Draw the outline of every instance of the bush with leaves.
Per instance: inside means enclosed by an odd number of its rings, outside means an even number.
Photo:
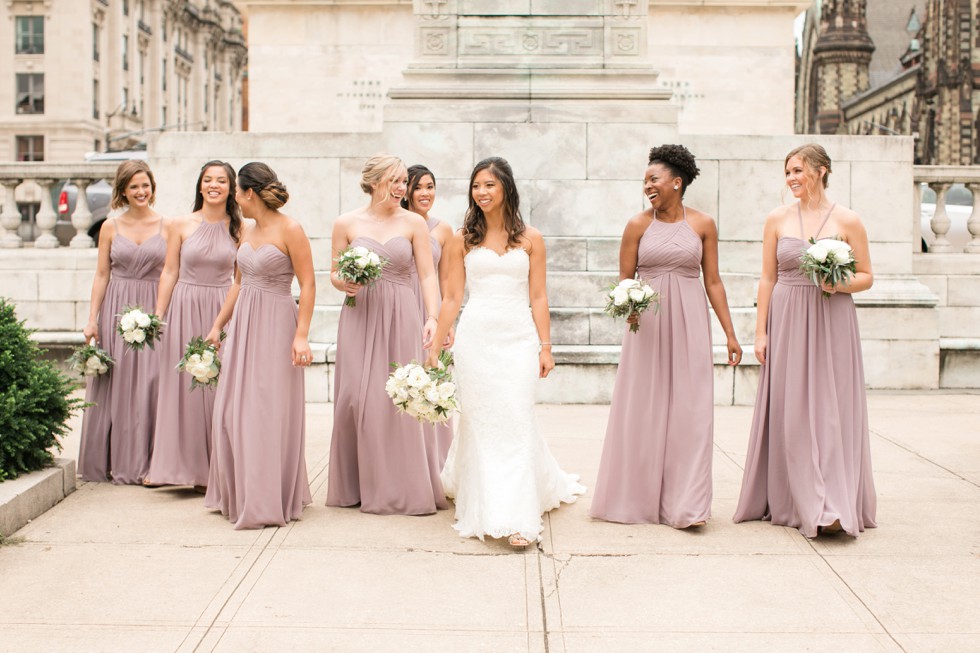
[[[22,322],[17,320],[13,304],[0,297],[0,481],[49,466],[53,461],[52,448],[61,449],[59,439],[68,432],[67,421],[72,414],[85,406],[82,400],[70,397],[77,386],[71,379],[56,368],[53,363],[42,358],[43,351],[29,336],[31,332]]]

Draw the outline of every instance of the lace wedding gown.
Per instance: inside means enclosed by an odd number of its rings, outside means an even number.
[[[464,258],[469,298],[458,326],[454,348],[455,376],[461,413],[457,437],[453,440],[441,478],[447,495],[456,500],[455,528],[462,537],[506,537],[517,533],[531,541],[539,540],[543,527],[542,514],[565,502],[572,502],[587,489],[578,483],[578,476],[563,472],[535,426],[534,397],[539,368],[537,335],[528,304],[529,257],[523,248],[509,249],[503,256],[485,247],[475,247]]]

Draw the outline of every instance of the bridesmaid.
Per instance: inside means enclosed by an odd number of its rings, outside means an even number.
[[[122,214],[105,222],[100,234],[97,267],[92,290],[89,321],[83,331],[86,343],[94,338],[116,362],[108,374],[88,379],[86,401],[95,404],[86,410],[83,420],[79,458],[79,474],[87,481],[111,481],[118,484],[142,484],[147,471],[153,444],[153,426],[155,422],[159,365],[158,353],[148,347],[140,351],[128,349],[116,332],[117,316],[125,306],[136,305],[151,311],[156,304],[158,283],[166,255],[166,242],[171,220],[162,217],[151,208],[155,200],[155,180],[147,162],[129,159],[118,166],[113,188],[112,209],[126,208]]]
[[[161,278],[155,313],[165,317],[166,326],[159,348],[162,366],[153,453],[145,485],[191,485],[203,490],[208,480],[214,396],[212,388],[190,389],[189,375],[176,372],[175,367],[190,340],[207,334],[221,308],[232,282],[241,226],[240,211],[232,191],[236,182],[235,171],[229,164],[219,161],[210,161],[203,166],[197,181],[193,214],[174,221],[168,240],[167,258]]]
[[[400,158],[382,153],[368,160],[362,170],[361,189],[372,197],[367,206],[337,217],[332,234],[332,256],[334,260],[351,245],[363,245],[388,260],[381,279],[366,287],[341,279],[334,263],[330,276],[334,287],[358,299],[355,307],[342,307],[337,338],[333,428],[330,453],[327,506],[359,507],[366,513],[415,515],[430,514],[448,507],[439,477],[439,461],[428,456],[422,426],[406,414],[399,414],[383,388],[392,362],[422,361],[423,345],[428,343],[436,327],[438,289],[427,225],[421,217],[399,206],[407,190],[407,171]],[[426,317],[424,324],[413,286],[420,285]],[[418,281],[411,274],[414,266]]]
[[[734,521],[769,519],[773,524],[795,527],[807,538],[842,530],[855,537],[866,528],[875,527],[876,497],[871,468],[867,410],[861,346],[852,294],[872,287],[873,279],[867,234],[858,214],[833,202],[825,195],[832,162],[822,146],[808,143],[791,151],[785,159],[785,180],[796,202],[776,208],[766,219],[763,240],[763,265],[758,292],[755,355],[762,365],[742,487]],[[857,272],[845,285],[817,287],[799,271],[802,256],[810,238],[839,236],[853,248]]]
[[[301,225],[278,210],[288,201],[288,191],[265,163],[253,162],[240,168],[237,179],[236,200],[244,216],[255,221],[243,230],[235,280],[207,338],[218,346],[221,329],[230,322],[214,406],[212,454],[205,506],[220,511],[239,529],[281,526],[300,517],[303,507],[311,502],[305,457],[305,402],[304,369],[313,361],[307,338],[315,300],[315,282],[310,243]],[[294,274],[300,286],[299,309],[291,294]]]
[[[631,317],[630,322],[640,321],[639,332],[625,334],[591,514],[592,517],[614,522],[666,524],[675,528],[702,527],[710,516],[712,489],[713,403],[713,358],[706,295],[726,335],[729,365],[738,365],[742,354],[731,320],[726,294],[718,269],[718,232],[713,218],[682,203],[685,192],[700,173],[693,155],[682,145],[665,145],[651,149],[643,187],[651,207],[630,219],[623,233],[620,254],[620,279],[640,278],[660,293],[660,312]],[[703,288],[698,275],[703,274]]]
[[[430,242],[434,267],[438,274],[440,293],[445,284],[448,267],[441,255],[446,244],[452,237],[452,229],[448,224],[430,216],[429,212],[435,200],[436,184],[433,173],[424,165],[413,165],[408,168],[408,190],[401,202],[402,207],[418,214],[425,220],[430,234]],[[435,456],[439,469],[444,466],[453,437],[453,422],[449,421],[436,425],[424,424],[423,429],[427,450],[431,456]],[[421,311],[424,315],[425,309],[420,285],[413,267],[414,288]],[[443,348],[451,348],[455,330],[450,328],[448,339]]]

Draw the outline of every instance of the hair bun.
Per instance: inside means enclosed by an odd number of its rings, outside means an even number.
[[[277,209],[286,204],[289,198],[288,192],[284,184],[277,180],[267,183],[259,192],[259,196],[270,209]]]

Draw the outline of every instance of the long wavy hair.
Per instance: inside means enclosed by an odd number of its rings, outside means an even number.
[[[231,165],[219,160],[210,160],[202,166],[197,182],[193,211],[199,211],[203,207],[204,199],[201,189],[202,181],[206,171],[212,167],[221,167],[226,174],[229,184],[229,192],[226,200],[225,211],[229,218],[229,233],[236,244],[239,243],[241,226],[242,221],[240,208],[235,197],[237,175]]]
[[[414,201],[413,199],[415,190],[417,189],[423,178],[427,175],[432,178],[434,188],[437,182],[434,175],[425,165],[419,164],[411,165],[407,170],[408,178],[408,187],[406,195],[402,198],[401,203],[402,208],[415,212]]]
[[[471,173],[468,206],[463,225],[464,241],[467,250],[481,245],[485,240],[488,228],[485,215],[474,199],[472,190],[476,174],[487,169],[503,187],[504,195],[503,215],[505,229],[508,235],[508,247],[519,247],[526,227],[520,211],[520,200],[512,169],[509,163],[501,157],[490,157],[478,162]]]

